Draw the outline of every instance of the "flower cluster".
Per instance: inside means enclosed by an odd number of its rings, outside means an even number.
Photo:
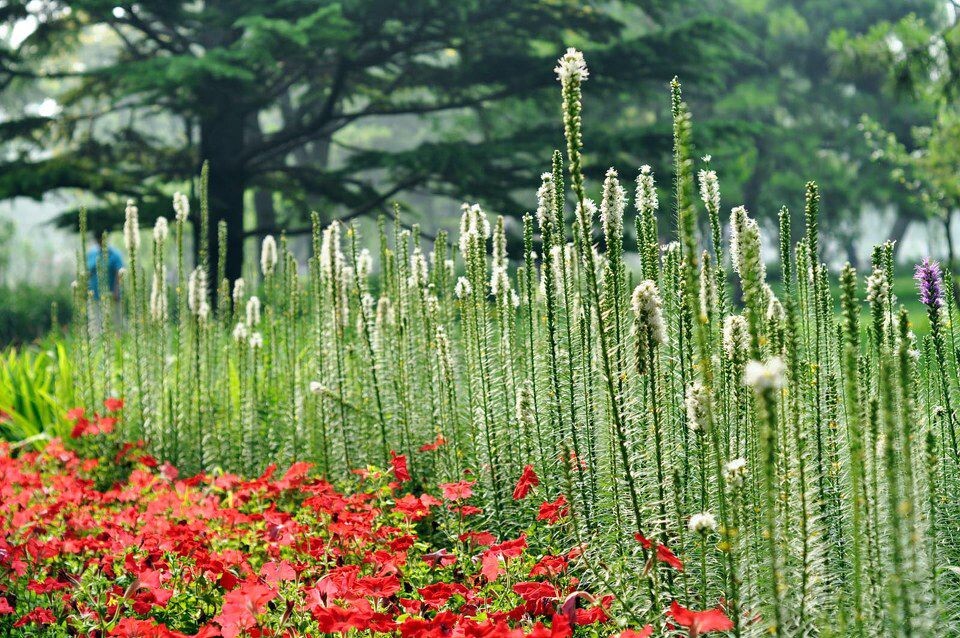
[[[943,304],[943,277],[939,263],[928,258],[924,258],[921,264],[916,266],[914,278],[917,283],[921,303],[931,308],[940,308]]]
[[[134,465],[127,478],[97,492],[90,478],[107,459],[84,458],[54,440],[44,451],[12,456],[9,446],[0,450],[0,632],[33,630],[49,636],[83,635],[239,638],[243,636],[344,635],[570,637],[577,626],[592,626],[597,635],[618,635],[606,628],[613,597],[582,592],[574,575],[583,547],[555,547],[555,534],[499,539],[479,525],[482,509],[474,505],[474,480],[440,484],[434,493],[410,493],[411,469],[406,456],[392,453],[389,471],[356,470],[351,493],[340,492],[324,479],[312,477],[310,463],[296,462],[282,475],[272,466],[252,481],[228,474],[181,477],[172,465],[159,463],[135,446],[125,446],[112,462],[123,456]],[[569,512],[565,496],[542,502],[528,531],[564,524]],[[87,418],[81,408],[73,412],[76,437],[99,436],[113,428],[116,416]],[[697,614],[724,614],[721,610],[694,612],[676,604],[665,612],[664,620],[696,630]],[[529,464],[517,481],[513,497],[519,502],[534,494],[541,481]],[[680,560],[663,545],[657,547],[661,560],[682,570]],[[420,447],[422,454],[433,454],[447,442],[441,437]],[[417,531],[434,527],[449,533],[422,538]],[[650,635],[650,626],[618,634],[623,636]],[[116,398],[105,407],[115,414],[124,407]]]

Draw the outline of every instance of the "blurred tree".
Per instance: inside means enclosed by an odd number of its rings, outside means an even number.
[[[512,194],[522,185],[528,189],[560,140],[553,64],[564,42],[586,48],[597,87],[628,86],[635,92],[652,82],[663,85],[673,74],[716,82],[723,57],[716,53],[731,41],[731,31],[716,20],[691,17],[660,29],[670,3],[665,0],[624,0],[613,4],[644,22],[642,32],[626,36],[632,26],[604,8],[612,3],[569,0],[340,0],[176,0],[132,3],[115,0],[11,0],[0,6],[0,18],[11,34],[28,32],[0,50],[0,82],[21,88],[59,79],[55,108],[6,120],[0,127],[0,138],[9,149],[0,169],[0,197],[39,196],[69,186],[94,194],[100,206],[90,211],[92,220],[113,220],[127,197],[137,198],[145,220],[167,212],[170,193],[193,182],[202,161],[209,161],[209,203],[212,219],[208,247],[215,241],[217,221],[226,222],[229,240],[225,271],[231,279],[240,276],[244,236],[275,231],[273,206],[279,199],[301,215],[311,206],[329,217],[349,218],[386,209],[388,202],[419,190],[476,199],[507,213],[523,210]],[[115,42],[85,68],[71,66],[69,54],[88,42]],[[361,130],[389,124],[396,138],[388,144],[365,144]],[[250,229],[244,214],[250,191],[263,215]],[[510,102],[510,110],[492,108]]]
[[[846,69],[854,73],[875,75],[883,80],[888,94],[927,108],[934,114],[928,121],[905,132],[895,132],[873,117],[864,116],[861,126],[875,161],[889,169],[892,176],[912,197],[915,210],[943,224],[950,267],[957,263],[952,228],[953,215],[960,207],[960,59],[960,2],[954,1],[939,24],[910,15],[896,22],[880,22],[866,34],[855,37],[839,34],[835,41],[837,52]]]
[[[927,105],[904,102],[881,90],[885,79],[869,68],[856,70],[839,65],[834,49],[843,37],[867,33],[877,24],[912,14],[931,17],[941,10],[940,0],[707,0],[695,10],[726,16],[753,36],[742,43],[743,57],[735,62],[735,78],[720,95],[705,94],[694,86],[687,93],[696,117],[721,125],[701,131],[698,139],[710,136],[714,167],[719,173],[725,202],[743,203],[773,228],[780,205],[788,205],[800,222],[805,181],[814,179],[821,188],[823,222],[829,227],[833,256],[857,262],[863,204],[871,203],[881,206],[892,203],[900,209],[888,234],[902,237],[912,212],[907,200],[889,179],[887,173],[869,161],[870,150],[857,126],[862,114],[869,114],[900,135],[918,123],[929,121],[932,113]],[[694,10],[681,4],[679,20]]]

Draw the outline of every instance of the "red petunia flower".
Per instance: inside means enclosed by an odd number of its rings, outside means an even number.
[[[662,544],[656,542],[656,557],[659,561],[667,564],[678,571],[683,571],[684,567],[682,562],[669,548]],[[635,533],[634,537],[645,549],[649,550],[654,547],[655,542],[639,533]]]
[[[523,554],[523,550],[528,547],[525,534],[521,534],[517,539],[508,540],[496,545],[492,545],[488,551],[496,553],[505,558],[517,558]]]
[[[446,483],[438,485],[444,498],[453,501],[469,499],[473,494],[472,487],[476,481],[460,481],[453,483]]]
[[[104,406],[108,411],[115,412],[121,410],[124,406],[124,402],[122,398],[116,398],[112,397],[104,400]]]
[[[44,625],[52,624],[57,621],[52,611],[43,607],[35,607],[33,610],[22,616],[14,623],[13,627],[17,628],[25,626],[29,624]]]
[[[550,583],[538,581],[529,581],[517,583],[512,587],[512,591],[529,603],[537,602],[546,598],[553,599],[557,598],[558,593],[555,587]]]
[[[675,569],[682,572],[684,568],[683,564],[677,556],[668,548],[664,545],[661,544],[657,546],[657,559]]]
[[[705,611],[694,611],[684,607],[674,600],[667,613],[678,625],[687,628],[691,638],[695,638],[702,634],[717,631],[727,631],[733,628],[734,624],[719,606]]]
[[[404,455],[398,455],[395,451],[391,450],[390,452],[391,458],[391,464],[393,469],[394,475],[398,481],[405,482],[411,480],[407,465],[407,457]]]
[[[555,501],[542,503],[536,520],[545,521],[549,524],[554,524],[567,515],[569,511],[567,500],[564,495],[560,495]]]
[[[467,505],[456,507],[452,506],[448,509],[455,513],[459,516],[464,517],[475,516],[483,512],[482,508],[480,508],[475,506]]]
[[[434,451],[446,443],[446,441],[442,434],[438,434],[434,442],[430,443],[423,444],[419,449],[420,452]]]
[[[291,564],[285,561],[271,561],[264,564],[260,570],[260,575],[267,584],[274,585],[283,581],[291,581],[297,579],[297,572]]]
[[[274,599],[277,595],[277,591],[273,588],[261,585],[255,582],[245,582],[238,588],[225,594],[221,612],[213,621],[220,625],[223,638],[236,638],[257,625],[257,617],[263,610],[267,603]]]
[[[513,493],[513,500],[520,500],[527,496],[531,489],[539,485],[540,481],[532,466],[527,464],[523,469],[520,477]]]
[[[422,560],[433,567],[446,567],[456,563],[456,555],[449,552],[444,547],[434,552],[425,554],[422,556]]]
[[[530,571],[530,576],[546,576],[550,578],[554,578],[564,572],[567,567],[567,563],[566,559],[560,556],[548,556],[543,557]]]
[[[356,584],[356,592],[362,595],[380,598],[390,598],[399,592],[401,588],[401,583],[399,579],[396,575],[388,575],[390,576],[378,577],[371,576],[359,579]]]
[[[495,537],[489,532],[485,531],[481,532],[469,531],[462,534],[458,537],[461,542],[468,542],[475,546],[492,546],[496,541]]]
[[[449,601],[454,595],[466,596],[468,592],[467,588],[463,585],[459,583],[446,583],[442,582],[426,586],[418,589],[418,592],[426,604],[431,607],[438,609]]]
[[[648,624],[639,630],[625,629],[617,635],[611,638],[649,638],[653,633],[653,626]]]

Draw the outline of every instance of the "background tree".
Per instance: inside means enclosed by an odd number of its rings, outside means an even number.
[[[872,150],[871,157],[880,165],[888,169],[892,178],[911,199],[911,205],[916,215],[943,223],[949,263],[955,264],[956,257],[952,229],[953,216],[960,206],[960,86],[960,3],[952,2],[952,11],[944,11],[940,21],[929,21],[912,14],[895,22],[882,21],[868,32],[856,37],[836,38],[837,50],[845,68],[854,73],[878,78],[887,94],[931,113],[930,119],[905,131],[891,130],[880,120],[865,114],[861,126]]]
[[[95,0],[5,2],[0,18],[13,31],[30,26],[29,34],[0,51],[0,76],[6,86],[20,88],[58,80],[57,113],[21,115],[2,124],[0,136],[10,150],[2,167],[0,198],[35,196],[68,186],[96,196],[90,218],[101,227],[114,221],[126,197],[138,199],[144,219],[167,212],[170,193],[192,183],[203,161],[209,161],[209,202],[212,220],[208,245],[215,241],[217,221],[225,221],[229,239],[225,270],[230,279],[241,275],[244,234],[274,230],[246,220],[247,194],[259,189],[256,201],[266,210],[278,202],[301,215],[313,207],[329,217],[348,218],[377,211],[419,189],[480,200],[504,212],[522,212],[512,193],[521,185],[529,188],[559,136],[552,108],[543,108],[541,88],[555,89],[549,69],[563,42],[588,48],[597,82],[640,89],[650,83],[663,84],[675,73],[693,80],[716,74],[716,50],[731,33],[714,20],[694,19],[674,24],[668,34],[658,27],[668,3],[652,0],[616,3],[623,14],[642,21],[642,28],[627,24],[613,13],[579,1],[445,0],[388,1],[380,0],[219,0],[136,3]],[[360,125],[389,122],[397,138],[389,145],[351,144]],[[69,55],[90,39],[105,43],[97,60],[83,69],[69,63]],[[492,106],[507,101],[521,117],[504,120]]]
[[[913,126],[930,120],[932,114],[927,106],[905,102],[882,90],[885,79],[865,69],[854,70],[841,65],[835,49],[843,38],[868,33],[877,23],[899,20],[910,14],[934,19],[943,4],[933,0],[708,0],[696,10],[727,17],[752,36],[743,40],[733,79],[720,94],[693,92],[689,98],[695,115],[708,124],[696,126],[703,148],[710,148],[727,203],[742,203],[773,228],[779,208],[787,204],[796,216],[802,212],[804,183],[813,178],[821,187],[823,222],[830,228],[828,247],[838,257],[857,262],[861,215],[865,204],[892,205],[898,210],[887,235],[902,237],[910,218],[908,201],[883,169],[869,162],[870,149],[856,126],[865,112],[901,135]],[[681,5],[679,21],[694,10]]]

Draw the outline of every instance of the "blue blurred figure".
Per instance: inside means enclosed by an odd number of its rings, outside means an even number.
[[[115,247],[107,245],[106,250],[106,272],[110,290],[114,299],[118,300],[120,295],[119,282],[119,271],[124,267],[123,257]],[[100,300],[100,286],[98,276],[99,265],[102,258],[101,253],[103,249],[102,240],[98,237],[95,241],[95,245],[87,252],[87,262],[89,287],[95,300]]]

